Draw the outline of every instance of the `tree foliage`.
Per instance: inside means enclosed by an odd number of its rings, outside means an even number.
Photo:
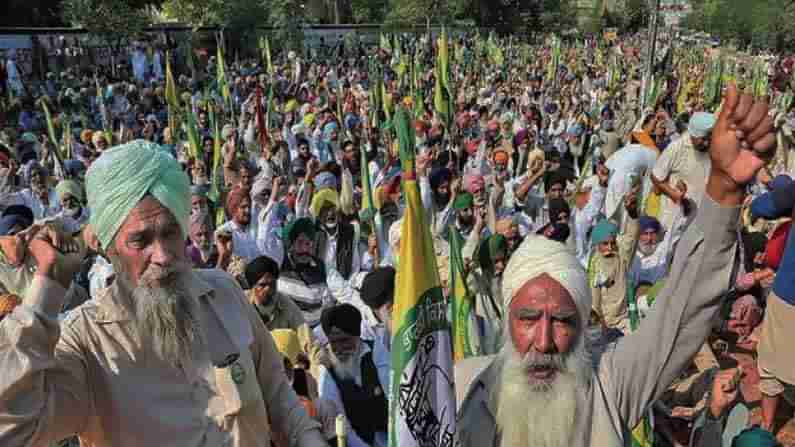
[[[692,0],[693,11],[685,20],[686,26],[695,30],[706,32],[725,41],[733,42],[740,47],[752,46],[756,48],[767,48],[780,51],[795,47],[795,4],[792,0]]]
[[[365,23],[367,24],[382,23],[386,17],[388,4],[387,0],[351,0],[350,2],[353,13],[353,18],[356,23]]]
[[[270,21],[271,25],[277,28],[273,41],[275,47],[298,52],[302,50],[304,38],[303,31],[303,25],[308,21],[305,10],[299,0],[272,0],[270,10]]]
[[[207,26],[211,25],[234,29],[244,32],[267,23],[269,15],[269,2],[265,0],[167,0],[163,5],[163,11],[169,19],[182,23],[186,23],[196,26]]]
[[[404,0],[394,1],[389,2],[390,6],[389,10],[384,21],[389,25],[408,25],[428,23],[434,24],[445,23],[451,23],[457,20],[462,20],[468,18],[467,11],[470,10],[473,2],[470,0]]]
[[[123,0],[65,0],[62,5],[64,21],[74,26],[81,27],[103,38],[112,49],[118,50],[140,34],[149,25],[150,20],[142,2]]]

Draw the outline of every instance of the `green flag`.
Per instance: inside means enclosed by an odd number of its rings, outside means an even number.
[[[456,226],[451,224],[448,230],[449,240],[450,259],[449,298],[452,305],[452,333],[454,358],[456,362],[472,356],[478,355],[469,330],[474,308],[474,296],[467,287],[462,252],[464,241]]]

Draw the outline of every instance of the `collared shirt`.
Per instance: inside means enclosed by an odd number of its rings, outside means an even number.
[[[115,285],[105,289],[93,300],[74,311],[60,324],[55,319],[65,291],[59,284],[37,275],[26,301],[0,323],[0,357],[6,359],[0,385],[0,398],[5,404],[0,411],[0,419],[8,422],[0,427],[0,445],[42,445],[76,434],[88,445],[122,447],[148,445],[188,446],[270,446],[270,423],[286,434],[292,445],[319,447],[326,445],[318,430],[318,424],[309,418],[283,374],[282,358],[276,349],[272,339],[232,278],[217,270],[194,271],[188,285],[188,293],[197,300],[197,320],[207,342],[197,353],[197,364],[205,367],[178,369],[161,361],[143,335],[137,333],[124,293]],[[230,365],[216,368],[233,354],[240,354]]]

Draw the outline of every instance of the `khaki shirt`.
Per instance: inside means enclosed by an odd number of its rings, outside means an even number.
[[[316,423],[310,419],[284,376],[282,360],[270,335],[231,277],[219,270],[193,271],[188,291],[198,301],[197,319],[207,341],[198,354],[197,364],[209,365],[203,368],[176,369],[156,357],[149,342],[142,342],[128,309],[127,301],[116,284],[105,289],[91,301],[76,309],[61,324],[55,319],[65,292],[60,285],[45,277],[35,276],[26,301],[0,323],[0,358],[4,373],[0,378],[0,446],[41,446],[77,434],[84,446],[246,446],[270,447],[271,425],[286,434],[292,446],[326,446]],[[232,354],[240,355],[229,367],[214,367]]]
[[[590,286],[592,298],[592,309],[602,317],[608,327],[628,331],[628,305],[627,300],[628,272],[633,256],[639,231],[638,219],[633,219],[627,214],[624,227],[617,238],[618,251],[616,256],[612,258],[605,258],[598,251],[594,249],[592,269],[588,276],[593,278]]]
[[[597,364],[592,374],[591,385],[585,393],[585,403],[578,408],[569,445],[573,447],[597,446],[601,447],[632,446],[631,432],[651,404],[663,394],[703,345],[723,302],[723,295],[733,283],[732,277],[735,266],[739,208],[722,208],[706,196],[695,222],[688,230],[679,243],[669,279],[661,291],[652,311],[641,324],[639,330],[624,337],[595,360]],[[500,445],[500,434],[496,422],[501,362],[493,356],[465,359],[455,365],[456,392],[459,405],[456,439],[456,445],[462,447],[487,447]]]
[[[675,187],[678,181],[683,181],[687,186],[686,197],[692,200],[696,206],[700,203],[704,194],[711,167],[710,153],[697,151],[692,144],[691,136],[687,133],[683,133],[680,138],[672,143],[660,156],[654,166],[652,173],[659,181],[667,181],[670,185]],[[676,218],[681,215],[680,205],[673,203],[669,197],[662,195],[661,200],[661,209],[658,218],[666,231],[672,233],[676,228]]]

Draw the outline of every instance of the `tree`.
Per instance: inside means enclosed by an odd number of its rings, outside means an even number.
[[[389,25],[405,25],[450,23],[472,17],[467,13],[471,10],[472,0],[406,0],[394,1],[389,1],[390,5],[389,10],[384,21]]]
[[[269,15],[268,8],[270,3],[266,0],[167,0],[163,5],[163,11],[168,18],[182,23],[186,23],[196,26],[218,26],[228,28],[241,33],[245,33],[268,22]]]
[[[689,28],[708,33],[725,41],[733,41],[740,47],[752,46],[756,48],[767,48],[779,51],[783,51],[793,48],[793,31],[795,31],[795,3],[791,0],[759,0],[752,2],[741,0],[692,0],[692,12],[685,20],[684,25]]]
[[[61,11],[60,2],[54,2],[46,0],[5,0],[0,3],[0,26],[5,27],[48,26],[63,26],[64,22],[61,19]]]
[[[139,2],[123,0],[64,0],[63,5],[63,15],[64,21],[75,26],[81,27],[103,39],[110,48],[113,67],[115,67],[115,57],[119,54],[121,49],[142,33],[149,24],[149,17],[146,13],[143,2]]]
[[[353,14],[354,23],[381,23],[385,20],[387,12],[387,0],[351,0],[351,6]]]
[[[303,25],[307,22],[306,11],[302,2],[295,0],[272,0],[270,11],[270,21],[271,25],[277,28],[273,40],[274,48],[280,48],[286,51],[295,51],[299,54],[302,54],[304,37],[303,30]]]

